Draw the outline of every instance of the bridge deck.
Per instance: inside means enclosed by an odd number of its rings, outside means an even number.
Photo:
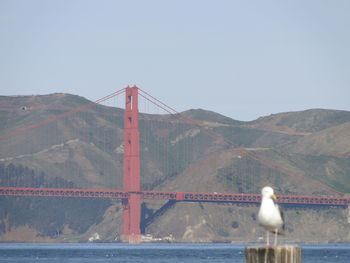
[[[145,191],[131,192],[120,190],[106,190],[84,189],[65,189],[43,188],[24,188],[4,187],[0,187],[0,196],[37,196],[60,197],[78,197],[101,198],[113,198],[122,199],[129,198],[130,193],[140,194],[142,199],[149,199],[172,200],[187,202],[220,202],[227,203],[250,204],[256,204],[260,203],[260,195],[256,194],[214,193],[175,192],[157,191]],[[282,204],[299,205],[311,205],[334,206],[350,206],[350,197],[311,196],[293,195],[278,195],[277,198],[278,203]]]

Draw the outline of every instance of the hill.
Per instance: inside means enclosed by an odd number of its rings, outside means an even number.
[[[250,193],[259,193],[262,186],[269,184],[275,187],[277,194],[333,194],[337,192],[350,193],[349,130],[350,126],[350,112],[318,109],[269,115],[250,122],[237,121],[213,112],[200,109],[187,111],[174,115],[162,115],[140,114],[141,164],[142,189],[147,190]],[[16,185],[42,187],[122,189],[123,141],[123,110],[101,105],[94,105],[85,111],[0,141],[0,183],[4,186]],[[86,241],[97,232],[103,241],[114,241],[119,234],[121,219],[121,203],[116,200],[94,200],[38,198],[1,197],[0,241]],[[145,232],[160,237],[172,234],[177,241],[196,242],[225,241],[255,241],[265,233],[256,224],[257,207],[217,206],[206,203],[176,203],[147,225]],[[49,119],[90,102],[79,96],[58,93],[49,95],[37,96],[0,97],[0,135],[7,134]],[[286,240],[315,242],[350,241],[349,223],[350,219],[349,210],[331,208],[327,209],[288,209],[286,213],[288,219]],[[144,213],[153,214],[164,204],[156,201],[144,203]],[[257,157],[282,169],[271,169],[251,156]],[[195,125],[187,120],[195,120]]]
[[[257,128],[262,127],[270,127],[270,129],[275,129],[281,131],[300,133],[305,133],[316,132],[335,126],[348,122],[350,122],[350,117],[348,111],[331,110],[321,109],[312,109],[304,111],[281,113],[259,118],[253,122],[252,120],[252,125]]]
[[[346,122],[336,126],[330,127],[301,138],[295,143],[284,147],[286,151],[297,153],[316,155],[323,155],[346,156],[350,156],[350,122]]]

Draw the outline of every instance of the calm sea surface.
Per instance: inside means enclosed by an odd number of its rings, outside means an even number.
[[[103,244],[99,243],[77,244],[44,244],[12,243],[0,243],[0,262],[21,262],[30,263],[34,262],[45,263],[68,262],[74,263],[119,262],[127,262],[157,263],[164,262],[168,263],[197,262],[210,262],[221,263],[226,262],[234,263],[238,262],[240,263],[245,262],[244,253],[244,248],[247,244],[142,244],[138,245],[120,244]],[[303,263],[350,263],[350,244],[335,244],[333,245],[301,245],[302,251]]]

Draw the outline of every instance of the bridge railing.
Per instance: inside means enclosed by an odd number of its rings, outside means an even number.
[[[256,205],[260,203],[262,197],[258,194],[219,193],[214,192],[210,193],[182,192],[152,191],[138,191],[136,192],[120,190],[107,190],[85,189],[66,189],[44,188],[26,188],[0,187],[0,196],[37,196],[60,197],[78,197],[101,198],[109,198],[124,199],[129,198],[130,194],[139,194],[142,199],[171,200],[182,202],[208,202],[225,203],[248,204],[252,204]],[[350,205],[350,197],[335,197],[317,196],[295,195],[277,195],[277,202],[284,205],[291,205],[310,206],[314,205],[319,206],[335,206],[346,207]]]

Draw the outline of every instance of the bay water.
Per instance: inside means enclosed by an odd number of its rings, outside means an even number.
[[[197,263],[202,262],[225,263],[245,263],[244,248],[253,244],[191,244],[184,243],[158,244],[154,243],[142,244],[102,243],[0,243],[0,262],[17,263],[17,262],[32,263],[36,262],[43,263],[56,263],[60,262],[79,263],[119,262],[166,263]],[[302,248],[302,263],[350,263],[350,244],[319,244],[315,245],[305,244],[299,244]]]

